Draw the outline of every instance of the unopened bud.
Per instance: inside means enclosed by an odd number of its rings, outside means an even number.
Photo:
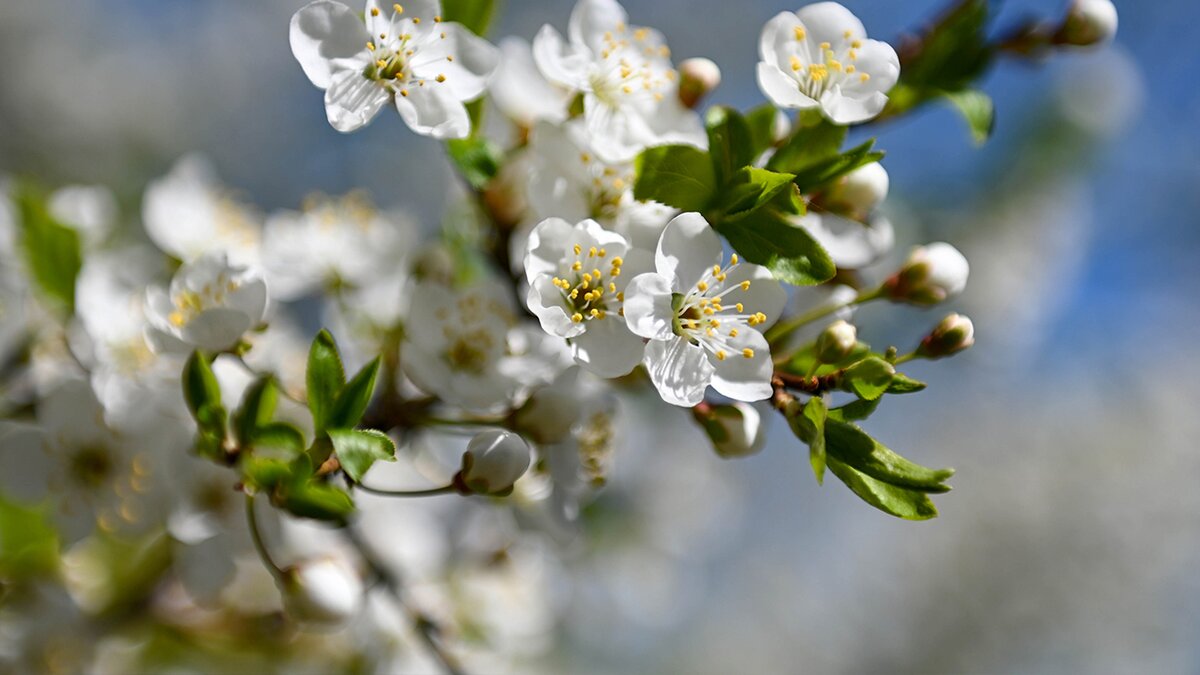
[[[726,458],[733,458],[753,455],[761,450],[765,442],[760,413],[755,407],[746,403],[738,402],[730,405],[716,405],[702,404],[693,408],[693,413],[704,429],[719,456]]]
[[[922,341],[917,351],[918,356],[929,359],[936,359],[946,357],[969,348],[974,344],[974,334],[973,323],[969,318],[956,313],[952,313],[943,319]]]
[[[471,439],[462,457],[462,466],[456,481],[472,493],[492,495],[505,495],[511,492],[513,485],[529,468],[531,461],[531,452],[529,447],[519,435],[503,429],[489,429],[478,434]]]
[[[680,76],[680,81],[678,93],[680,101],[688,108],[695,108],[702,99],[720,84],[721,76],[719,67],[712,61],[706,58],[699,57],[688,59],[679,64],[678,69]]]
[[[1118,12],[1111,0],[1074,0],[1065,20],[1056,37],[1059,42],[1077,46],[1092,46],[1106,43],[1114,38],[1118,27]]]
[[[942,242],[938,242],[914,249],[904,266],[884,284],[888,297],[895,301],[924,305],[936,304],[962,292],[966,285],[969,274],[969,265],[965,257],[952,245]]]
[[[838,320],[824,329],[816,341],[816,356],[819,362],[825,364],[831,364],[839,362],[848,357],[857,344],[857,335],[855,326],[843,320]]]
[[[829,206],[838,207],[852,214],[864,217],[872,212],[887,196],[890,185],[889,174],[877,161],[865,165],[849,173],[834,183],[825,197]]]
[[[286,570],[280,585],[288,612],[298,620],[323,624],[335,624],[343,622],[355,616],[362,606],[364,588],[360,576],[346,564],[332,557],[325,557],[304,561]]]

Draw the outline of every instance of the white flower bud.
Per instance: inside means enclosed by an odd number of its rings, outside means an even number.
[[[890,299],[921,305],[936,304],[962,292],[966,285],[969,274],[969,265],[965,257],[952,245],[942,242],[938,242],[914,249],[903,268],[885,283],[885,289]]]
[[[919,356],[930,359],[936,359],[948,356],[969,348],[974,344],[974,334],[973,323],[969,318],[956,313],[952,313],[946,317],[924,338],[917,351]]]
[[[1118,12],[1111,0],[1074,0],[1058,36],[1061,41],[1075,46],[1092,46],[1106,43],[1114,39],[1118,26]]]
[[[730,405],[716,405],[702,404],[693,408],[693,412],[712,442],[717,454],[724,458],[732,458],[750,456],[760,451],[764,445],[766,438],[764,434],[759,411],[749,403],[737,402]]]
[[[348,620],[357,614],[362,605],[364,588],[360,576],[346,564],[332,557],[324,557],[304,561],[286,570],[286,575],[281,585],[287,610],[295,618],[302,621],[324,624],[335,624]]]
[[[837,181],[829,191],[826,199],[830,206],[841,207],[854,214],[864,217],[875,209],[887,196],[890,184],[888,173],[877,161],[856,169]]]
[[[531,461],[530,448],[519,435],[503,429],[489,429],[478,434],[471,439],[462,458],[462,467],[457,480],[470,492],[493,495],[502,495],[510,492],[514,484],[529,468]]]
[[[838,320],[823,330],[816,340],[816,356],[821,363],[829,364],[836,363],[847,357],[857,344],[857,335],[855,326],[843,320]]]
[[[721,80],[721,73],[719,67],[712,61],[706,58],[698,57],[688,59],[680,63],[678,69],[680,75],[679,98],[684,105],[689,108],[695,108],[699,101],[719,85]]]

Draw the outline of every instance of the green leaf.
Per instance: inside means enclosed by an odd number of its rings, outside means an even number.
[[[52,574],[57,569],[59,554],[59,540],[57,531],[50,523],[45,508],[31,508],[15,503],[0,494],[0,578],[8,582]]]
[[[882,396],[887,390],[895,376],[895,370],[893,365],[881,358],[872,355],[848,367],[844,374],[844,384],[861,398],[868,400],[875,400]]]
[[[338,397],[345,383],[344,367],[335,341],[327,330],[322,329],[313,341],[308,358],[306,375],[307,403],[313,418],[314,432],[319,436],[325,429]]]
[[[207,356],[198,351],[194,351],[185,362],[182,375],[183,392],[188,408],[199,422],[199,413],[201,409],[211,406],[220,406],[221,402],[220,388]]]
[[[859,399],[829,411],[829,418],[843,422],[849,422],[867,419],[878,407],[882,399],[878,398],[874,400]]]
[[[904,51],[899,83],[922,90],[957,91],[968,87],[986,71],[994,53],[988,41],[986,31],[990,16],[988,0],[961,0],[945,13],[920,37],[915,50]]]
[[[887,393],[892,394],[904,394],[918,392],[924,390],[927,385],[923,382],[910,378],[902,373],[896,373],[888,387]]]
[[[764,104],[747,112],[744,117],[751,137],[752,154],[755,159],[763,152],[773,145],[774,135],[773,131],[777,110],[772,104]]]
[[[74,313],[75,287],[76,279],[82,266],[82,254],[79,234],[73,229],[58,222],[50,213],[44,196],[32,186],[22,183],[17,185],[13,195],[19,218],[19,246],[32,277],[38,288],[48,297],[62,304],[68,313]]]
[[[936,508],[927,495],[923,493],[894,486],[874,479],[829,456],[827,462],[830,471],[857,495],[872,506],[891,515],[909,520],[927,520],[938,516]]]
[[[482,36],[486,34],[495,14],[496,4],[495,0],[442,0],[441,4],[442,12],[441,16],[444,20],[460,23],[476,34]]]
[[[732,176],[732,184],[725,188],[716,207],[726,217],[738,217],[764,206],[776,198],[782,190],[787,189],[794,178],[793,174],[779,173],[748,166],[740,169]]]
[[[828,455],[864,474],[882,482],[915,491],[931,493],[949,492],[950,488],[943,483],[955,473],[952,469],[931,469],[910,461],[881,444],[857,426],[829,418],[826,423],[825,434]]]
[[[301,517],[339,523],[344,523],[350,514],[354,512],[355,506],[353,500],[346,492],[327,484],[315,481],[292,484],[287,490],[282,500],[283,507],[292,514]]]
[[[956,92],[949,92],[943,96],[959,111],[967,122],[971,132],[973,141],[978,145],[985,143],[993,132],[995,121],[995,112],[993,100],[985,93],[976,89],[967,89]]]
[[[634,187],[634,195],[638,200],[659,202],[686,211],[703,211],[713,200],[717,187],[715,171],[707,153],[695,147],[686,145],[665,145],[645,149],[635,160],[636,177]]]
[[[450,160],[473,189],[482,190],[498,173],[503,163],[503,153],[501,149],[486,138],[478,137],[449,140],[446,145]]]
[[[240,445],[245,446],[250,445],[257,429],[271,421],[277,405],[279,392],[272,376],[264,375],[257,380],[245,393],[241,405],[234,415],[233,420],[233,427],[235,435]]]
[[[373,394],[381,360],[377,357],[359,371],[345,386],[338,396],[330,415],[327,426],[331,428],[352,428],[359,424],[368,406]]]
[[[258,427],[254,430],[250,443],[256,451],[265,448],[271,448],[284,450],[292,454],[304,452],[305,448],[305,440],[301,431],[292,425],[282,422],[272,422]]]
[[[823,119],[814,125],[797,129],[784,145],[780,147],[767,163],[767,168],[778,172],[797,173],[838,156],[843,142],[848,132],[847,127],[834,124]]]
[[[277,486],[285,484],[290,480],[293,471],[290,463],[282,459],[261,457],[243,454],[240,465],[244,482],[258,491],[269,493],[275,490]]]
[[[781,369],[789,374],[805,376],[811,372],[818,376],[824,376],[843,369],[863,359],[871,353],[870,347],[867,343],[859,341],[846,357],[840,361],[830,364],[820,364],[813,372],[813,366],[816,361],[816,353],[815,342],[810,342],[795,352],[791,359],[782,365]]]
[[[341,467],[355,482],[359,482],[376,460],[395,461],[396,446],[389,437],[381,432],[373,430],[330,430],[329,434]]]
[[[818,484],[823,484],[827,459],[825,433],[825,426],[828,414],[827,406],[821,396],[813,396],[808,400],[803,410],[803,416],[811,426],[812,437],[809,442],[810,454],[810,463]]]
[[[737,252],[748,261],[767,267],[779,281],[799,285],[815,285],[831,279],[837,270],[828,254],[806,230],[791,223],[786,215],[771,205],[751,211],[747,216],[737,220],[720,224],[717,229]]]
[[[870,139],[862,144],[843,153],[815,162],[810,165],[795,171],[795,183],[802,192],[806,194],[843,176],[862,166],[879,161],[886,155],[882,152],[873,150],[875,139]]]
[[[705,120],[709,144],[709,152],[716,176],[717,185],[723,185],[730,181],[736,172],[752,162],[755,157],[752,135],[745,119],[735,110],[726,106],[714,106],[706,112]]]

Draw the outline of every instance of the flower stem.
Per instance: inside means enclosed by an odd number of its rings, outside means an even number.
[[[246,493],[246,514],[252,541],[257,552],[264,564],[278,582],[284,582],[286,578],[286,573],[273,559],[267,549],[258,524],[254,503],[254,496]]]
[[[826,317],[846,307],[862,304],[882,297],[884,290],[880,287],[869,291],[863,291],[850,302],[843,304],[833,304],[819,307],[781,322],[767,331],[766,337],[771,346],[776,346],[799,329],[806,325]]]
[[[893,361],[893,365],[900,365],[907,362],[917,359],[918,355],[916,351],[914,351],[898,357]]]

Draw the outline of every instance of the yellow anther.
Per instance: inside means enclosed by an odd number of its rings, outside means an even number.
[[[407,97],[408,95],[408,90],[406,89],[402,89],[401,88],[400,93],[403,97]]]
[[[396,3],[398,4],[393,4],[393,9],[395,14],[402,14],[404,11],[404,9],[400,4]]]
[[[620,267],[623,263],[623,259],[618,256],[612,259],[611,264],[614,267]]]
[[[581,283],[580,286],[583,290],[588,290],[588,289],[590,285],[590,279],[585,277]]]
[[[836,72],[840,72],[842,69],[842,65],[839,61],[835,60],[830,60],[828,66]]]
[[[767,320],[767,316],[763,313],[759,312],[755,314],[757,318],[759,322],[760,323],[765,323]]]
[[[441,83],[446,81],[446,78],[444,74],[438,74],[435,78],[437,82]]]
[[[442,18],[441,16],[435,16],[434,19],[435,23],[441,23],[443,19]]]
[[[447,38],[447,34],[445,32],[441,32],[440,35],[440,39],[445,39]]]
[[[569,296],[571,300],[576,300],[579,294],[579,289],[574,289],[570,292]]]
[[[731,255],[731,257],[730,261],[731,265],[737,265],[739,261],[739,257],[736,253]]]
[[[377,67],[381,69],[385,68],[387,64],[386,65],[386,61],[380,59],[375,62]]]
[[[620,69],[620,74],[623,79],[628,78],[632,75],[632,69],[627,66],[622,66]]]
[[[370,51],[375,51],[376,47],[374,43],[372,41],[368,41],[366,45],[366,48]]]
[[[706,334],[710,337],[714,337],[716,334],[715,328],[710,327],[706,329]]]
[[[804,28],[800,26],[796,26],[794,29],[794,36],[797,41],[802,41],[806,39],[806,32]]]
[[[624,302],[625,296],[623,292],[619,292],[615,294],[619,302]]]
[[[708,283],[702,281],[697,284],[697,288],[700,292],[704,292],[708,290]]]
[[[703,314],[707,316],[712,316],[715,312],[715,310],[711,307],[705,307],[703,310]]]
[[[617,177],[612,180],[612,187],[616,190],[623,190],[625,186],[625,181],[621,178]]]
[[[379,39],[384,40],[386,40],[386,33],[380,33],[379,35]]]
[[[599,281],[602,277],[601,272],[597,269],[593,269],[592,274],[592,276],[595,280]]]
[[[418,17],[414,17],[412,20],[414,24],[415,25],[420,24],[420,18]]]
[[[754,354],[753,349],[749,348],[744,348],[742,352],[743,357],[748,359],[753,358]]]
[[[727,276],[724,272],[721,273],[716,275],[716,279],[720,282],[724,282],[726,280]]]
[[[377,8],[372,8],[370,12],[371,16],[375,17],[379,16],[380,12],[381,11]]]
[[[721,350],[720,350],[715,353],[716,358],[720,361],[724,361],[726,357],[727,356],[725,351]]]
[[[729,331],[729,337],[737,337],[739,331],[735,328]]]
[[[600,314],[600,313],[598,309],[592,308],[589,313],[592,318],[598,318]]]
[[[176,327],[180,327],[184,325],[185,319],[182,313],[178,311],[175,311],[170,314],[168,318],[169,322]]]
[[[828,42],[822,42],[819,46],[820,50],[825,51],[830,49],[832,45]]]
[[[741,290],[745,291],[749,289],[751,284],[750,280],[746,280],[740,283]]]
[[[854,60],[858,59],[858,54],[856,50],[852,49],[848,52],[848,55],[849,59]]]
[[[628,85],[626,85],[622,87],[622,91],[627,94],[633,93],[632,92],[632,87]]]
[[[851,47],[854,49],[860,49],[863,45],[862,41],[860,40],[855,40],[851,43]]]
[[[596,316],[597,319],[601,319],[601,320],[605,318],[607,314],[605,310],[598,310],[598,314]]]
[[[572,322],[577,323],[581,323],[583,320],[583,315],[577,312],[578,313],[573,314],[571,318]]]
[[[581,245],[577,244],[573,246],[573,248],[575,255],[580,255],[582,251],[582,249]]]
[[[600,257],[604,257],[608,254],[607,253],[606,249],[603,248],[599,248],[597,254]]]
[[[615,283],[610,282],[608,288],[609,292],[612,293],[616,293],[616,287]]]
[[[848,40],[852,38],[853,34],[854,33],[850,30],[845,30],[843,34],[844,38]]]
[[[735,307],[737,312],[740,313],[744,311],[744,307],[742,303],[738,302],[740,303],[736,303]]]
[[[848,67],[847,65],[845,72],[848,74],[852,74],[856,71],[856,67],[853,65],[849,65]]]
[[[636,41],[643,41],[648,38],[649,34],[648,29],[644,28],[640,28],[634,31],[633,36]]]
[[[578,271],[582,269],[582,265],[580,261],[575,261],[572,266],[573,271]]]
[[[870,80],[870,75],[866,73],[862,73],[861,75],[860,73],[860,81],[864,83]]]
[[[719,275],[721,273],[721,269],[719,265],[715,265],[714,264],[712,273],[714,277],[715,276]]]
[[[454,57],[452,55],[448,55],[446,58],[447,58],[447,61],[452,62],[454,61]]]
[[[585,282],[590,282],[592,278],[591,274],[585,272],[582,276],[582,280]]]
[[[670,56],[670,49],[665,45],[661,45],[658,50],[661,57],[665,58]],[[668,71],[669,76],[674,74],[674,71]]]
[[[802,69],[803,65],[801,61],[797,56],[794,55],[790,57],[790,64],[793,71],[798,71]]]

